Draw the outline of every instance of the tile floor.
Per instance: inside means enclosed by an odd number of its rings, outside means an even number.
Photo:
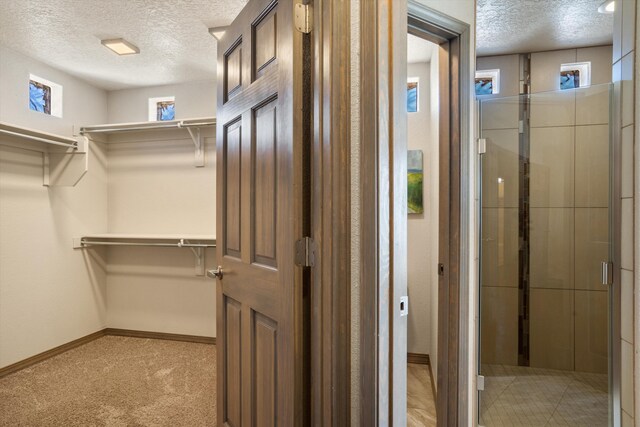
[[[428,365],[409,363],[407,367],[407,427],[430,426],[436,427],[436,412],[435,401],[432,390],[431,379]]]
[[[606,374],[599,374],[502,365],[483,365],[482,373],[485,377],[485,391],[481,393],[480,403],[481,413],[480,425],[487,427],[546,426],[608,426],[608,378]]]

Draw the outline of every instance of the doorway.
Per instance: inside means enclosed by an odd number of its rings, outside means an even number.
[[[408,33],[407,42],[407,240],[407,293],[411,307],[407,314],[407,426],[436,426],[434,369],[437,365],[438,266],[439,202],[439,85],[439,45],[414,35]]]

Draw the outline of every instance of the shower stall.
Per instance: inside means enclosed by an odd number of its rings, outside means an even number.
[[[480,158],[480,218],[481,248],[480,252],[479,339],[479,424],[483,426],[550,425],[579,425],[602,426],[612,425],[615,378],[612,360],[615,298],[611,275],[613,223],[613,157],[611,127],[611,84],[603,84],[575,89],[533,93],[512,97],[496,97],[479,101],[480,133],[486,147]]]

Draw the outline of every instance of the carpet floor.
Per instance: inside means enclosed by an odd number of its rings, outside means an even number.
[[[162,340],[107,336],[0,379],[0,426],[27,426],[32,427],[69,426],[182,426],[197,427],[214,426],[216,422],[216,363],[215,346],[211,345]]]

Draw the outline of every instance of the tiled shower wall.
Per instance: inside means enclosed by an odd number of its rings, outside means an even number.
[[[620,213],[617,219],[620,223],[620,236],[617,236],[620,243],[620,258],[619,262],[621,283],[621,374],[621,391],[622,427],[634,426],[634,320],[634,266],[638,266],[638,261],[634,261],[634,198],[634,170],[634,124],[635,120],[634,81],[634,73],[636,34],[636,0],[621,0],[616,2],[614,18],[613,69],[614,93],[614,107],[616,120],[613,124],[616,145],[620,147],[619,152],[621,188],[620,195]]]
[[[529,298],[526,302],[529,312],[530,366],[605,373],[607,369],[607,291],[600,283],[600,262],[608,259],[608,193],[609,87],[600,85],[611,82],[611,46],[536,53],[531,54],[531,88],[529,156],[530,169],[529,232]],[[519,248],[523,243],[518,234],[520,197],[519,178],[519,99],[512,96],[519,94],[520,55],[478,58],[478,69],[501,69],[500,98],[482,102],[482,133],[488,145],[483,161],[482,362],[518,365],[519,313]],[[561,63],[592,62],[592,88],[558,92],[558,75]]]

